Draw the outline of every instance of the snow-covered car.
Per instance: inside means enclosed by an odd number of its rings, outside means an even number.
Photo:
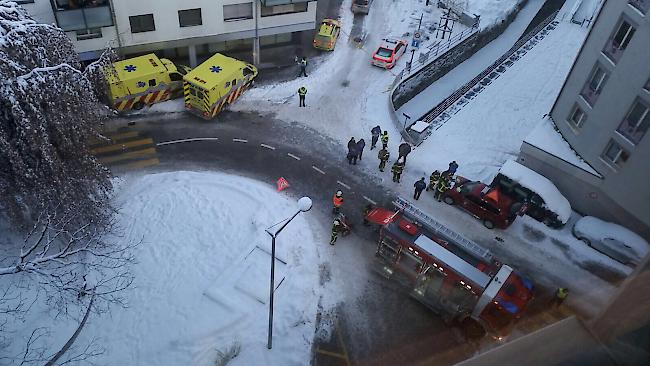
[[[595,217],[589,216],[585,216],[577,221],[572,230],[573,234],[577,239],[581,240],[594,249],[610,257],[615,260],[627,265],[637,265],[642,258],[646,255],[650,249],[649,243],[635,233],[619,225],[601,220]]]
[[[407,47],[407,43],[406,41],[394,38],[384,38],[377,51],[373,54],[371,62],[372,65],[388,69],[390,69],[394,67],[397,61],[405,52]]]

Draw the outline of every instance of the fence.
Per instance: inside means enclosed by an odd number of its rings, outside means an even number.
[[[430,46],[426,47],[427,51],[420,53],[416,62],[412,65],[408,63],[404,70],[400,74],[400,81],[403,77],[413,75],[435,60],[438,56],[443,54],[479,31],[478,25],[477,25],[460,32],[446,40],[441,40]]]
[[[558,12],[556,11],[548,17],[536,27],[521,38],[504,54],[492,64],[471,80],[465,84],[431,110],[421,119],[423,122],[430,123],[443,112],[457,101],[484,78],[492,72],[521,47],[550,23],[556,16]]]

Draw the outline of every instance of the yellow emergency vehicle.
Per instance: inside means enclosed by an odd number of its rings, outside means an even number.
[[[145,55],[116,62],[103,70],[108,86],[108,95],[111,106],[118,111],[138,110],[148,105],[182,96],[183,76],[192,70],[184,66],[177,66],[169,60],[157,57],[154,53]]]
[[[235,101],[252,83],[258,72],[256,67],[239,60],[217,53],[190,72],[184,76],[184,90],[185,108],[191,112],[205,119],[210,119],[214,117],[222,110]]]
[[[340,31],[341,25],[339,21],[332,19],[323,19],[319,28],[318,32],[315,36],[313,42],[313,47],[319,49],[323,50],[330,51],[334,50],[336,42],[338,38]]]

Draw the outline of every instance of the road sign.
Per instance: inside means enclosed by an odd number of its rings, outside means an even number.
[[[414,32],[414,34],[413,38],[418,40],[420,39],[422,35],[421,34],[419,31],[415,31],[417,32]]]
[[[419,40],[414,38],[412,41],[412,47],[417,48],[419,48],[420,41]]]
[[[285,178],[281,177],[276,181],[277,190],[278,192],[283,190],[289,187],[289,183],[288,182]]]

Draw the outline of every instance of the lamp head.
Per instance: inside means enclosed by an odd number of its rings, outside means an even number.
[[[303,197],[298,200],[298,206],[300,211],[303,212],[309,211],[312,207],[312,200],[308,197]]]

